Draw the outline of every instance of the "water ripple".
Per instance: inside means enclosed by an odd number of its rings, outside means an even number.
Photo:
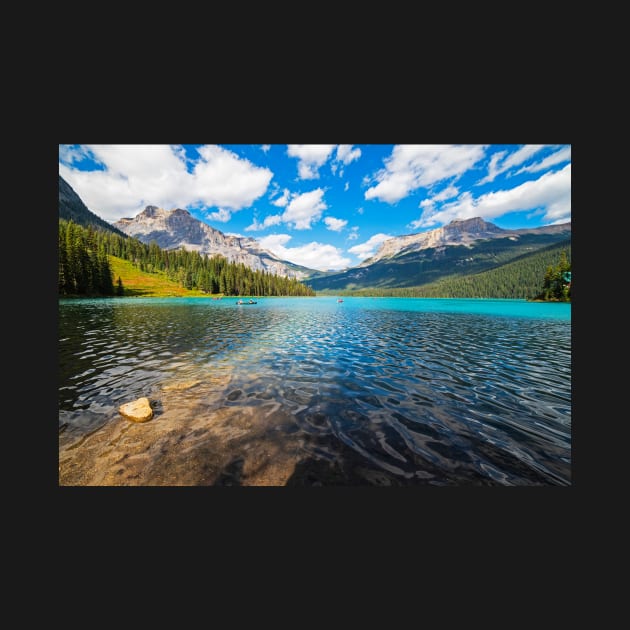
[[[495,316],[473,313],[387,308],[392,302],[344,300],[343,307],[318,300],[258,300],[262,308],[236,309],[225,301],[202,301],[183,307],[175,301],[86,301],[59,306],[59,409],[64,441],[110,422],[121,403],[144,395],[159,401],[163,388],[174,382],[220,383],[209,398],[199,398],[193,387],[179,398],[182,414],[214,414],[220,409],[250,409],[261,418],[290,418],[274,428],[275,439],[300,440],[299,462],[308,462],[331,483],[394,485],[420,484],[443,485],[570,485],[571,477],[571,325],[565,319]],[[313,479],[295,474],[295,480]]]

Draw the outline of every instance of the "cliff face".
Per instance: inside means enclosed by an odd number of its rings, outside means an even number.
[[[128,235],[132,236],[145,243],[155,241],[160,248],[170,250],[184,248],[189,251],[193,250],[203,254],[224,256],[230,262],[245,264],[249,268],[300,280],[308,275],[309,270],[279,259],[272,253],[262,248],[255,239],[227,235],[195,218],[186,210],[178,208],[170,211],[150,205],[133,218],[122,218],[113,225]]]

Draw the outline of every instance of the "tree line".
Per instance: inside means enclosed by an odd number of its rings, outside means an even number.
[[[87,229],[71,221],[60,219],[58,237],[58,290],[60,296],[75,295],[88,296],[95,295],[110,296],[114,295],[114,286],[112,272],[107,252],[103,241],[97,237],[98,232],[93,229]]]
[[[207,256],[195,251],[162,249],[154,242],[146,244],[133,237],[124,237],[112,232],[79,225],[71,221],[59,219],[59,295],[122,295],[124,289],[120,278],[114,283],[108,256],[113,256],[129,261],[141,271],[149,273],[163,272],[167,278],[190,290],[198,290],[209,294],[271,296],[312,296],[316,293],[311,288],[297,280],[269,273],[263,270],[254,270],[241,263],[231,263],[221,256]]]

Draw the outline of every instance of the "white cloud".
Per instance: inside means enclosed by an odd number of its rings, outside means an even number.
[[[265,153],[266,153],[270,150],[271,146],[272,145],[267,144],[263,144],[261,147],[261,150]]]
[[[281,196],[272,201],[272,205],[286,208],[281,215],[270,215],[260,222],[256,219],[245,230],[261,230],[272,225],[284,223],[295,229],[312,229],[312,223],[318,221],[321,217],[322,213],[329,206],[323,201],[324,190],[320,188],[304,193],[292,193],[285,187]]]
[[[488,167],[488,174],[477,183],[477,185],[480,185],[494,181],[497,175],[504,170],[499,168],[498,164],[504,157],[508,153],[505,151],[498,151],[491,156],[490,161]]]
[[[282,215],[268,215],[261,224],[257,219],[254,219],[253,223],[245,228],[246,231],[255,231],[262,230],[266,228],[271,226],[280,224],[282,221]]]
[[[65,145],[59,144],[59,161],[68,164],[81,161],[90,154],[85,148],[79,145]]]
[[[248,207],[266,191],[273,174],[269,169],[259,167],[229,151],[218,146],[206,145],[198,149],[199,157],[193,161],[193,170],[189,172],[183,147],[167,145],[82,145],[69,151],[62,150],[60,145],[59,173],[79,195],[88,208],[107,221],[114,222],[123,217],[132,217],[147,205],[155,205],[167,209],[192,206],[217,207],[232,211]],[[78,152],[88,152],[105,170],[80,171],[72,166]]]
[[[346,165],[357,159],[361,156],[361,150],[358,148],[353,149],[352,146],[354,145],[340,144],[337,148],[336,159]]]
[[[358,226],[354,226],[350,228],[350,230],[349,234],[347,238],[348,241],[352,240],[356,240],[358,237],[358,232],[359,228]]]
[[[277,251],[285,250],[284,246],[287,242],[291,240],[292,236],[288,234],[273,234],[257,239],[263,248],[267,249],[278,256]]]
[[[485,155],[485,147],[481,145],[396,145],[390,157],[385,160],[385,168],[377,172],[373,179],[377,184],[366,191],[365,199],[379,199],[388,203],[395,203],[421,187],[427,188],[448,178],[457,178],[475,165]]]
[[[340,219],[332,217],[325,217],[324,222],[329,230],[338,232],[342,230],[346,226],[348,222],[347,220]]]
[[[319,178],[319,169],[328,159],[332,153],[336,145],[297,144],[288,145],[287,153],[290,157],[294,157],[298,158],[298,174],[301,179],[314,179]]]
[[[232,152],[214,145],[206,145],[197,149],[202,159],[196,165],[193,172],[195,189],[191,194],[196,202],[211,206],[222,206],[233,210],[237,210],[251,205],[253,201],[264,194],[273,175],[269,169],[256,166]]]
[[[544,220],[549,223],[570,221],[571,215],[571,163],[556,172],[548,172],[536,180],[528,181],[511,189],[494,191],[475,198],[468,192],[463,193],[456,201],[444,205],[436,212],[424,211],[420,219],[411,223],[414,228],[445,224],[455,219],[464,219],[478,217],[490,220],[512,212],[534,210],[544,212]]]
[[[84,172],[73,169],[63,164],[59,164],[59,174],[75,191],[90,210],[103,219],[112,223],[123,217],[132,217],[150,203],[143,198],[139,201],[137,196],[130,188],[129,181],[121,176],[112,176],[103,171]]]
[[[349,183],[347,180],[344,185],[344,191],[348,191],[349,187]]]
[[[488,166],[488,175],[480,180],[476,185],[492,182],[500,174],[523,163],[544,148],[547,145],[524,145],[509,155],[507,151],[502,151],[495,153],[491,156],[490,162]]]
[[[282,221],[291,225],[296,229],[311,229],[311,223],[318,220],[321,216],[323,210],[327,209],[327,205],[322,199],[324,192],[320,187],[312,191],[295,195],[288,204],[282,216]]]
[[[342,144],[340,145],[336,145],[336,152],[335,157],[332,161],[330,167],[333,175],[337,174],[342,179],[344,175],[344,166],[358,159],[361,155],[361,149],[357,148],[352,149],[354,145]],[[348,190],[349,183],[345,182],[344,191]]]
[[[289,190],[285,188],[281,196],[272,201],[271,200],[272,205],[279,207],[284,207],[287,205],[289,200],[290,194]]]
[[[224,209],[219,209],[218,211],[210,213],[206,215],[209,220],[220,222],[228,222],[231,218],[231,211]]]
[[[65,171],[68,176],[62,175],[74,189],[84,202],[88,208],[106,220],[116,220],[124,216],[133,216],[147,205],[155,205],[169,209],[186,206],[188,201],[181,194],[182,189],[186,189],[185,183],[189,176],[185,162],[177,151],[168,145],[84,145],[83,149],[87,150],[105,170],[93,171]]]
[[[418,206],[423,209],[426,214],[431,213],[437,202],[444,201],[456,197],[460,190],[456,186],[450,185],[438,193],[431,197],[423,199]],[[419,221],[414,221],[407,225],[412,228],[417,228]]]
[[[517,166],[521,164],[543,149],[546,145],[531,145],[525,145],[507,157],[503,163],[503,170],[509,169]]]
[[[270,251],[281,259],[321,271],[342,269],[349,266],[352,261],[348,258],[343,257],[341,250],[332,245],[313,242],[297,247],[284,247],[292,237],[287,234],[274,234],[258,239],[262,247]]]
[[[376,251],[383,241],[392,238],[392,236],[383,233],[379,233],[374,235],[367,241],[361,244],[356,245],[348,249],[349,252],[357,256],[360,260],[364,260],[373,256]]]
[[[442,201],[453,198],[457,196],[459,192],[459,190],[456,186],[450,185],[440,192],[436,194],[432,197],[432,201],[437,202]]]
[[[539,162],[522,168],[516,173],[527,172],[535,172],[546,169],[566,161],[571,160],[571,146],[565,147],[548,156]]]

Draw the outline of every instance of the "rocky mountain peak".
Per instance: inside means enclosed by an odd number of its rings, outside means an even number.
[[[455,245],[469,245],[477,240],[483,239],[507,237],[517,233],[512,230],[505,230],[479,217],[474,217],[469,219],[459,219],[453,220],[445,226],[424,232],[396,237],[384,241],[374,256],[362,262],[359,266],[366,266],[382,259],[391,258],[395,256],[425,249],[445,247]],[[539,227],[536,231],[544,229]]]
[[[153,241],[161,248],[167,250],[184,249],[208,255],[222,255],[230,262],[241,263],[255,270],[264,270],[270,273],[301,280],[313,271],[279,259],[270,252],[264,249],[254,239],[227,235],[220,231],[193,217],[189,211],[181,208],[166,210],[153,205],[149,205],[133,218],[120,219],[114,225],[123,232],[147,244]]]
[[[132,220],[141,221],[145,219],[159,218],[168,219],[172,217],[180,217],[194,219],[190,213],[186,209],[177,208],[169,210],[153,205],[148,205]]]
[[[486,221],[480,217],[475,217],[468,219],[454,219],[443,228],[447,232],[453,232],[455,231],[473,233],[471,234],[491,232],[495,233],[504,231],[502,229],[495,225]]]

